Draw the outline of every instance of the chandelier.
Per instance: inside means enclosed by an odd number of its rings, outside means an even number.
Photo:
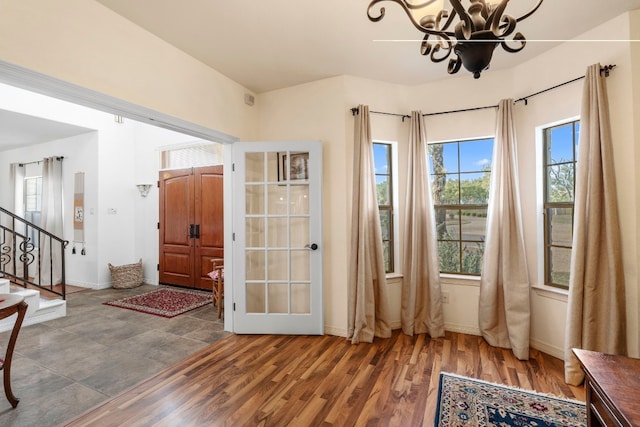
[[[384,1],[390,1],[399,4],[404,10],[414,26],[425,35],[421,44],[421,55],[429,56],[434,63],[441,62],[449,58],[448,74],[456,74],[462,65],[478,79],[483,71],[488,69],[495,48],[500,44],[506,52],[515,53],[525,48],[526,38],[519,32],[514,33],[517,23],[527,18],[537,11],[543,0],[538,0],[536,5],[527,13],[517,18],[504,13],[509,0],[470,0],[470,4],[466,10],[459,0],[448,0],[453,10],[444,9],[437,10],[437,0],[427,0],[417,3],[411,0],[371,0],[367,10],[368,18],[375,23],[385,17],[385,7],[380,7],[377,14],[371,13],[375,6]],[[513,34],[512,38],[507,40]]]

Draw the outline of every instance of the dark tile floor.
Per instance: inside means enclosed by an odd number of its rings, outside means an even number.
[[[22,328],[18,338],[11,371],[13,392],[21,401],[14,410],[4,396],[4,388],[0,387],[0,426],[56,426],[105,401],[227,335],[223,330],[223,322],[216,317],[215,307],[211,304],[170,319],[101,304],[114,299],[157,289],[157,286],[144,285],[134,289],[87,290],[67,295],[67,317]],[[0,350],[3,356],[10,332],[0,333]]]

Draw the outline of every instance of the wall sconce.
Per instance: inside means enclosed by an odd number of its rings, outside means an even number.
[[[150,184],[137,184],[137,187],[140,193],[141,197],[147,197],[148,194],[152,185]]]

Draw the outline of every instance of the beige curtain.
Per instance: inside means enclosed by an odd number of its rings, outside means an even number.
[[[369,114],[368,106],[360,105],[356,116],[354,150],[351,235],[348,300],[348,338],[354,344],[373,341],[374,336],[385,338],[391,335],[388,295],[387,294],[380,221],[378,209]]]
[[[62,159],[57,157],[51,157],[43,159],[42,178],[42,208],[41,227],[45,230],[59,237],[63,237],[63,190]],[[40,285],[54,285],[60,283],[62,274],[62,250],[60,246],[56,241],[52,243],[50,239],[41,234],[40,239],[40,257],[42,265],[40,273]]]
[[[518,182],[516,143],[512,99],[506,99],[499,102],[497,124],[493,155],[487,224],[486,240],[480,288],[479,311],[479,324],[482,335],[491,346],[510,348],[518,359],[526,361],[529,357],[530,309],[529,279],[526,261]]]
[[[581,116],[581,127],[578,151],[574,215],[574,224],[565,343],[565,379],[568,384],[577,385],[583,381],[584,375],[579,363],[572,352],[572,347],[615,354],[626,355],[625,283],[622,265],[620,227],[619,223],[607,93],[605,79],[600,73],[600,63],[588,67],[584,86]]]
[[[436,228],[427,161],[427,145],[423,118],[421,112],[413,111],[411,117],[407,179],[404,255],[404,274],[402,291],[401,322],[403,332],[408,335],[427,333],[432,337],[444,336],[444,320],[442,306],[436,235]]]

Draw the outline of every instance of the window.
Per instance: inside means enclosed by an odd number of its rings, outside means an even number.
[[[484,245],[493,148],[493,138],[484,139],[435,143],[429,144],[429,163],[434,206],[435,210],[439,260],[441,273],[480,275],[484,250]]]
[[[166,148],[161,151],[161,169],[176,169],[205,166],[218,165],[223,164],[223,144],[207,142],[198,142],[184,145]]]
[[[394,185],[393,178],[392,155],[392,145],[388,143],[383,143],[377,142],[373,144],[373,150],[378,206],[380,217],[382,235],[385,267],[386,273],[391,273],[395,271],[395,258],[394,254],[395,250],[394,227],[394,196],[393,191]]]
[[[25,219],[37,226],[41,226],[42,194],[42,176],[24,177],[24,195]],[[29,227],[27,233],[30,240],[37,248],[39,245],[38,241],[39,234],[35,229]]]
[[[572,122],[543,129],[544,207],[544,247],[545,281],[546,285],[568,289],[573,232],[574,194],[575,186],[575,172],[580,124],[578,120]]]

